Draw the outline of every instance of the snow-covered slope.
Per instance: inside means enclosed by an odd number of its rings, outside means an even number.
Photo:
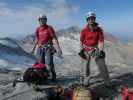
[[[32,56],[24,51],[18,44],[17,41],[9,38],[1,38],[0,41],[0,55],[1,53],[0,58],[0,67],[13,68],[18,67],[23,68],[24,66],[26,67],[27,65],[26,64],[33,62],[32,61]]]

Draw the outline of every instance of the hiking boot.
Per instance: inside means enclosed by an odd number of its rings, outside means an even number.
[[[56,78],[52,78],[52,81],[56,81]]]
[[[89,81],[87,84],[84,84],[84,87],[88,88],[90,85]]]

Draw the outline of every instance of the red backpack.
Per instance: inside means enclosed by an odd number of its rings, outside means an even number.
[[[48,72],[46,64],[36,63],[32,65],[32,67],[27,69],[24,74],[23,78],[25,82],[33,83],[38,84],[42,83],[43,82],[48,78],[49,74],[49,72]]]

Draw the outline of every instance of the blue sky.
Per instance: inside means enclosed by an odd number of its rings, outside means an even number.
[[[129,37],[133,37],[133,27],[132,29],[133,23],[133,0],[0,0],[0,33],[1,37],[4,36],[22,36],[33,33],[35,29],[38,24],[37,20],[37,16],[42,13],[47,14],[48,18],[48,23],[54,26],[55,30],[66,28],[73,25],[77,25],[81,27],[85,26],[85,13],[89,11],[95,11],[97,15],[97,20],[100,24],[104,31],[111,33],[117,36],[117,37],[124,36]]]

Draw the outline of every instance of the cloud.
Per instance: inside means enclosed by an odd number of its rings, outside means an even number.
[[[0,16],[5,16],[11,14],[11,10],[5,6],[8,6],[4,3],[0,3]]]
[[[51,24],[57,29],[65,27],[69,27],[68,26],[73,24],[73,20],[71,16],[76,13],[78,12],[79,8],[80,7],[69,5],[66,0],[46,0],[47,3],[42,3],[40,2],[39,4],[33,3],[31,6],[30,4],[25,6],[21,7],[21,9],[14,9],[10,7],[9,6],[8,4],[4,3],[0,3],[0,18],[1,24],[0,22],[0,27],[3,27],[0,31],[1,34],[4,33],[4,35],[12,36],[13,34],[22,35],[22,32],[25,35],[29,33],[33,33],[35,30],[36,25],[37,27],[37,19],[38,15],[43,14],[47,14],[48,18],[48,23]],[[5,34],[6,33],[8,34]]]

